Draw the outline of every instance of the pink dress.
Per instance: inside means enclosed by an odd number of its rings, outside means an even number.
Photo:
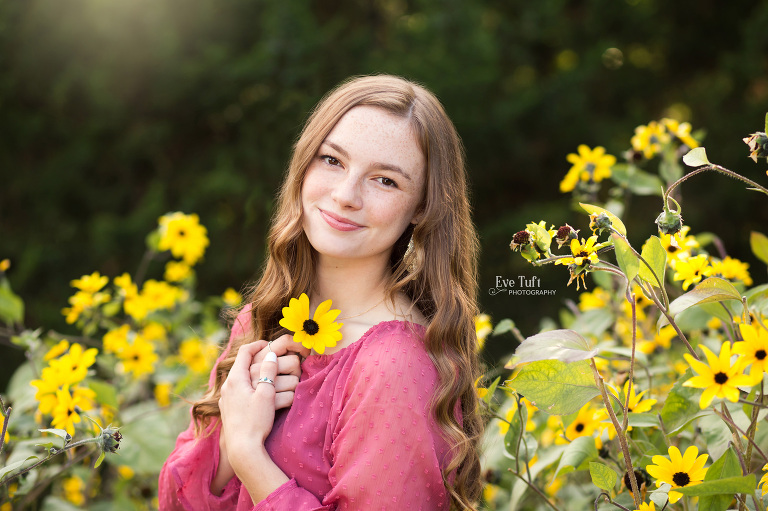
[[[331,355],[311,355],[302,362],[302,373],[291,408],[277,412],[273,429],[265,443],[272,460],[291,479],[255,506],[246,489],[236,477],[229,481],[219,497],[209,490],[219,462],[219,422],[209,426],[213,431],[209,436],[195,439],[193,424],[178,437],[176,446],[161,471],[159,482],[159,504],[161,510],[265,510],[284,511],[335,510],[449,510],[449,498],[442,479],[442,470],[447,464],[448,447],[429,411],[430,403],[437,381],[437,372],[423,345],[424,326],[391,320],[373,326],[355,343]],[[243,332],[236,324],[230,340]],[[247,315],[237,318],[247,325]]]

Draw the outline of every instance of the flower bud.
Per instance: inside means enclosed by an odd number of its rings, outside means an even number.
[[[743,140],[748,146],[750,150],[750,154],[749,157],[753,159],[754,162],[757,162],[757,159],[762,157],[768,159],[768,136],[763,132],[756,132],[747,137],[743,138]]]
[[[660,214],[655,221],[658,227],[660,233],[665,234],[673,235],[677,233],[682,229],[683,223],[683,219],[679,212],[674,212],[667,209]]]
[[[558,244],[558,248],[561,248],[563,244],[570,243],[570,240],[574,239],[578,239],[578,230],[573,229],[570,225],[566,224],[558,229],[554,239]]]
[[[531,244],[531,236],[529,232],[525,230],[516,232],[510,244],[510,250],[516,251],[527,245]]]
[[[599,213],[591,213],[589,217],[590,219],[590,223],[589,228],[596,234],[600,234],[604,231],[610,231],[612,224],[610,218],[604,211]]]
[[[98,442],[103,453],[104,452],[115,453],[119,447],[119,444],[122,439],[122,436],[118,429],[110,426],[102,430]]]

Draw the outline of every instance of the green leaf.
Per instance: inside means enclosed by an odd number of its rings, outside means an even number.
[[[689,368],[676,382],[665,400],[661,413],[661,418],[668,434],[675,433],[700,414],[700,406],[691,399],[696,395],[697,390],[687,387],[683,387],[682,383],[693,377],[693,371]]]
[[[629,190],[635,195],[662,195],[662,182],[656,175],[640,170],[636,165],[627,165],[617,164],[612,167],[611,172],[611,179],[619,185]]]
[[[25,459],[12,463],[0,468],[0,483],[7,476],[13,475],[13,472],[22,470],[28,466],[31,465],[30,460],[37,460],[38,456],[31,455],[25,458]]]
[[[24,315],[24,304],[21,298],[12,291],[7,279],[3,278],[0,281],[0,320],[9,325],[16,323],[22,323]]]
[[[515,324],[513,320],[506,318],[498,322],[492,333],[493,337],[507,332],[511,332],[515,328]]]
[[[618,480],[618,474],[612,469],[603,463],[597,462],[589,462],[589,471],[593,484],[601,489],[609,492],[613,490]]]
[[[98,468],[104,459],[105,457],[105,453],[102,451],[99,456],[94,465],[94,468]]]
[[[40,432],[45,433],[49,433],[57,436],[64,439],[65,444],[69,442],[73,437],[65,430],[61,429],[39,429]]]
[[[89,388],[95,392],[96,396],[96,401],[102,404],[114,408],[118,408],[117,389],[112,385],[106,382],[97,380],[93,380],[88,383]]]
[[[750,234],[750,246],[752,251],[758,259],[767,264],[768,264],[768,237],[761,233],[753,230]]]
[[[497,377],[487,389],[486,395],[482,399],[487,403],[485,404],[490,404],[494,394],[499,384],[501,377]]]
[[[687,165],[693,167],[697,167],[710,164],[710,162],[707,157],[706,152],[704,147],[699,147],[693,149],[683,156],[683,162]]]
[[[629,412],[628,415],[628,425],[635,427],[660,427],[658,415],[653,413],[639,413]],[[621,421],[621,417],[619,420]]]
[[[591,214],[595,213],[596,214],[605,213],[610,219],[614,228],[625,237],[627,234],[626,228],[621,220],[614,214],[606,209],[593,205],[582,203],[578,204],[586,211]]]
[[[543,360],[559,360],[565,362],[572,362],[589,359],[597,355],[597,350],[591,348],[588,341],[574,331],[561,329],[537,334],[526,338],[517,348],[515,355],[518,359],[518,363],[522,363]]]
[[[709,467],[704,479],[705,482],[728,478],[741,476],[742,473],[738,457],[732,448],[728,448],[722,456]],[[728,509],[729,505],[733,498],[733,494],[719,495],[705,496],[701,497],[699,504],[699,509],[705,509],[709,511],[724,511]]]
[[[558,360],[542,360],[528,363],[521,368],[518,374],[504,384],[508,387],[512,388],[527,398],[542,411],[554,415],[565,415],[576,412],[587,402],[599,394],[598,390],[595,384],[589,362],[585,360],[571,363],[565,363]]]
[[[639,273],[638,274],[641,279],[658,288],[660,282],[663,286],[665,279],[665,274],[667,258],[667,254],[660,240],[657,236],[650,236],[643,245],[641,253],[642,258],[650,265],[650,269],[640,261]]]
[[[756,486],[756,479],[754,474],[750,474],[746,476],[724,478],[713,481],[707,481],[691,486],[673,489],[675,491],[688,496],[693,496],[732,495],[738,493],[752,494],[755,490]]]
[[[577,469],[583,464],[591,460],[598,458],[599,455],[596,447],[594,438],[590,436],[583,436],[577,438],[568,445],[563,453],[553,478],[554,479],[558,476],[563,469],[568,468]],[[572,471],[568,469],[565,473]]]
[[[766,114],[765,122],[764,133],[768,133],[768,113],[766,113]]]
[[[615,252],[618,264],[630,283],[637,275],[639,270],[640,262],[637,256],[634,252],[625,238],[614,233],[613,232],[612,237],[614,244]]]
[[[569,326],[570,329],[586,335],[593,335],[599,338],[609,328],[615,324],[615,319],[610,309],[606,308],[591,309],[580,314]]]
[[[510,426],[504,439],[505,448],[509,456],[513,459],[518,458],[525,463],[534,457],[538,445],[536,441],[532,436],[525,433],[525,430],[528,419],[528,411],[526,406],[522,404],[515,412],[510,421]],[[519,453],[517,452],[519,445]]]
[[[741,295],[737,289],[727,280],[717,277],[710,277],[703,281],[692,290],[675,299],[670,305],[669,310],[670,315],[675,316],[681,312],[695,305],[711,302],[719,302],[729,300],[736,300],[741,301]],[[657,322],[657,330],[669,323],[663,315]]]

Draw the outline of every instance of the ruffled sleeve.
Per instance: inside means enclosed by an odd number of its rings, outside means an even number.
[[[164,464],[159,477],[159,506],[161,510],[221,510],[234,508],[237,503],[240,484],[235,477],[228,482],[220,496],[213,495],[209,488],[218,468],[219,458],[219,437],[220,425],[218,420],[211,421],[206,431],[198,437],[195,436],[195,422],[193,417],[188,428],[178,436],[174,450]],[[246,306],[236,319],[231,331],[229,342],[214,366],[209,379],[209,388],[213,388],[217,364],[227,355],[234,340],[244,335],[250,328],[250,306]]]

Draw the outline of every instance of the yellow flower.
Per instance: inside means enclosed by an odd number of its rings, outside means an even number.
[[[87,375],[88,368],[95,363],[95,359],[98,352],[96,348],[83,349],[82,345],[76,343],[71,345],[68,352],[58,358],[50,360],[49,367],[55,371],[62,377],[61,384],[66,385],[73,385],[83,380]]]
[[[165,407],[170,405],[170,398],[173,385],[168,382],[157,383],[154,389],[154,395],[156,400],[161,407]]]
[[[89,294],[94,294],[101,290],[109,281],[108,277],[104,276],[101,276],[99,272],[95,272],[90,275],[85,275],[78,279],[70,281],[71,286]]]
[[[133,377],[137,379],[145,375],[153,372],[154,366],[158,359],[158,356],[155,351],[153,344],[137,334],[131,344],[127,344],[124,348],[118,355],[122,362],[123,371],[127,373],[131,373]]]
[[[672,134],[691,149],[699,147],[699,143],[691,136],[691,124],[686,122],[681,123],[674,119],[665,118],[660,121],[671,135]]]
[[[480,383],[483,378],[482,374],[481,376],[476,379],[474,383],[476,391],[478,398],[482,399],[486,398],[485,397],[488,393],[489,389],[482,386]]]
[[[655,504],[652,500],[648,503],[642,503],[639,508],[634,511],[656,511]]]
[[[69,349],[69,342],[66,340],[62,340],[49,350],[44,357],[44,361],[48,361],[59,356],[64,353]]]
[[[597,236],[593,235],[585,242],[583,238],[580,243],[578,239],[571,240],[570,248],[571,248],[572,257],[564,258],[556,260],[554,264],[559,264],[563,265],[574,264],[578,266],[586,266],[590,263],[594,263],[598,262],[598,259],[596,251],[597,250],[594,246],[598,238]]]
[[[578,146],[578,154],[572,153],[567,155],[566,159],[572,164],[572,166],[560,184],[560,191],[564,193],[572,191],[579,181],[590,181],[599,182],[611,176],[611,168],[616,162],[615,156],[605,154],[605,148],[600,146],[591,149],[586,145],[582,144]]]
[[[141,332],[142,337],[149,341],[156,341],[165,342],[167,339],[167,332],[165,327],[161,324],[157,322],[150,322],[144,326]]]
[[[487,314],[481,314],[474,317],[474,321],[478,343],[478,349],[482,349],[483,346],[487,337],[493,330],[490,316]]]
[[[577,416],[565,430],[565,435],[570,442],[579,437],[586,436],[593,436],[600,427],[603,416],[600,411],[593,408],[589,402],[579,410]],[[562,443],[561,439],[557,439],[555,443]]]
[[[714,354],[710,349],[703,345],[700,346],[705,353],[709,365],[697,360],[689,354],[683,354],[686,360],[697,374],[697,375],[684,382],[683,386],[705,389],[700,399],[700,405],[701,409],[707,408],[715,397],[725,398],[733,402],[737,402],[740,394],[738,386],[753,386],[753,378],[742,373],[745,366],[743,358],[737,359],[735,363],[731,364],[731,346],[729,342],[724,342],[721,346],[719,357]]]
[[[142,287],[141,296],[148,310],[168,309],[172,309],[175,305],[182,297],[182,290],[175,286],[168,284],[167,282],[150,279],[145,282]]]
[[[200,224],[198,215],[194,214],[186,215],[180,212],[175,212],[162,216],[159,220],[160,240],[157,247],[162,251],[170,250],[174,257],[183,259],[188,265],[193,266],[202,257],[209,242],[206,228]]]
[[[704,253],[696,256],[683,259],[676,260],[673,265],[675,272],[673,276],[673,280],[678,281],[683,280],[682,289],[687,290],[690,285],[700,282],[704,276],[709,276],[713,273],[713,269],[709,264],[708,256]]]
[[[81,291],[77,292],[67,300],[72,307],[62,309],[62,313],[66,316],[66,322],[69,324],[76,322],[83,313],[88,310],[109,301],[111,297],[108,292],[100,292],[92,293],[88,291]]]
[[[690,230],[690,226],[685,225],[675,234],[661,234],[660,237],[661,242],[667,253],[667,258],[668,264],[672,265],[675,260],[688,258],[693,250],[700,248],[700,244],[694,236],[687,234]]]
[[[730,280],[740,280],[747,286],[751,286],[753,282],[748,271],[749,264],[740,261],[729,256],[725,256],[727,257],[721,261],[714,261],[712,264],[712,273],[721,275],[724,278]]]
[[[768,332],[754,320],[750,326],[742,323],[738,325],[740,330],[743,341],[737,342],[733,345],[733,351],[735,354],[742,355],[745,365],[751,365],[750,375],[757,377],[759,374],[762,379],[762,373],[768,371]]]
[[[119,465],[117,468],[118,473],[120,477],[124,479],[129,480],[133,478],[135,474],[135,471],[130,467],[126,465]]]
[[[768,463],[762,467],[762,470],[767,472],[761,477],[761,478],[758,484],[759,487],[762,486],[762,494],[763,496],[767,494],[768,492]]]
[[[166,263],[164,275],[165,280],[172,282],[181,282],[192,276],[192,270],[190,266],[184,262],[170,261]]]
[[[642,341],[638,344],[638,348],[642,353],[651,354],[658,348],[666,350],[671,347],[671,340],[677,336],[677,333],[671,325],[666,325],[659,330],[657,334],[655,334],[654,339],[650,341]]]
[[[62,480],[62,488],[64,492],[64,498],[76,506],[82,506],[85,501],[85,494],[84,496],[85,485],[84,481],[78,476],[73,476]]]
[[[632,147],[635,151],[642,152],[645,158],[649,159],[662,151],[662,146],[670,141],[669,134],[665,131],[664,126],[652,120],[647,126],[645,125],[638,126],[635,130],[635,134],[631,140]]]
[[[3,426],[4,428],[5,421],[5,417],[1,415],[0,416],[0,431],[1,433]],[[9,441],[9,434],[7,430],[6,430],[4,438],[4,443],[10,442]]]
[[[652,464],[647,466],[646,471],[655,478],[657,487],[664,483],[673,486],[668,495],[670,503],[675,503],[682,497],[681,493],[671,490],[678,488],[695,485],[703,481],[707,471],[704,466],[708,458],[708,454],[703,454],[699,457],[697,447],[691,446],[687,448],[683,456],[677,447],[671,446],[668,450],[669,458],[659,455],[652,456]]]
[[[341,310],[331,310],[331,300],[327,300],[321,303],[317,308],[312,319],[310,319],[309,306],[309,297],[303,292],[298,299],[293,298],[289,301],[289,306],[282,309],[283,317],[279,322],[280,325],[289,330],[294,332],[294,341],[301,343],[305,348],[314,349],[318,354],[323,354],[326,347],[334,347],[343,336],[339,330],[343,324],[334,322]]]
[[[107,352],[117,354],[121,353],[129,344],[128,339],[130,328],[129,324],[125,324],[120,327],[109,331],[103,336],[102,342],[104,351]]]
[[[602,288],[598,287],[591,292],[582,292],[579,296],[579,302],[578,307],[582,312],[594,309],[601,309],[609,305],[611,301],[611,294]]]
[[[641,394],[636,394],[636,386],[634,383],[629,391],[628,408],[628,412],[641,413],[649,411],[657,401],[656,399],[642,399],[643,395],[648,391],[646,390],[639,393]],[[624,404],[627,397],[627,393],[629,385],[629,380],[624,384],[622,393],[620,397],[618,393],[612,386],[608,387],[611,393],[615,395]]]
[[[512,404],[505,414],[506,421],[499,421],[499,427],[501,435],[505,436],[509,430],[510,424],[515,418],[515,416],[518,412],[518,405],[516,400],[512,399]],[[532,431],[536,429],[536,425],[532,418],[534,411],[538,411],[538,408],[525,398],[522,398],[522,402],[525,407],[527,412],[526,431]]]
[[[55,428],[66,430],[70,435],[74,435],[74,424],[81,422],[79,412],[92,410],[93,406],[93,401],[95,398],[95,392],[90,389],[77,387],[73,389],[71,393],[68,387],[65,387],[56,391],[56,395],[57,403],[52,412],[53,418],[51,425]]]
[[[210,370],[218,355],[218,349],[216,345],[204,342],[199,337],[193,337],[185,340],[180,344],[179,351],[182,360],[193,372],[201,374],[207,374]]]
[[[223,301],[227,306],[234,307],[239,306],[242,302],[242,295],[234,289],[230,287],[225,290],[222,296]]]
[[[1,261],[0,262],[0,272],[5,272],[10,268],[11,264],[10,260],[6,258]]]
[[[138,295],[138,289],[135,283],[133,283],[129,273],[125,273],[120,276],[114,278],[113,282],[118,288],[121,292],[121,295],[127,298],[134,297]]]

